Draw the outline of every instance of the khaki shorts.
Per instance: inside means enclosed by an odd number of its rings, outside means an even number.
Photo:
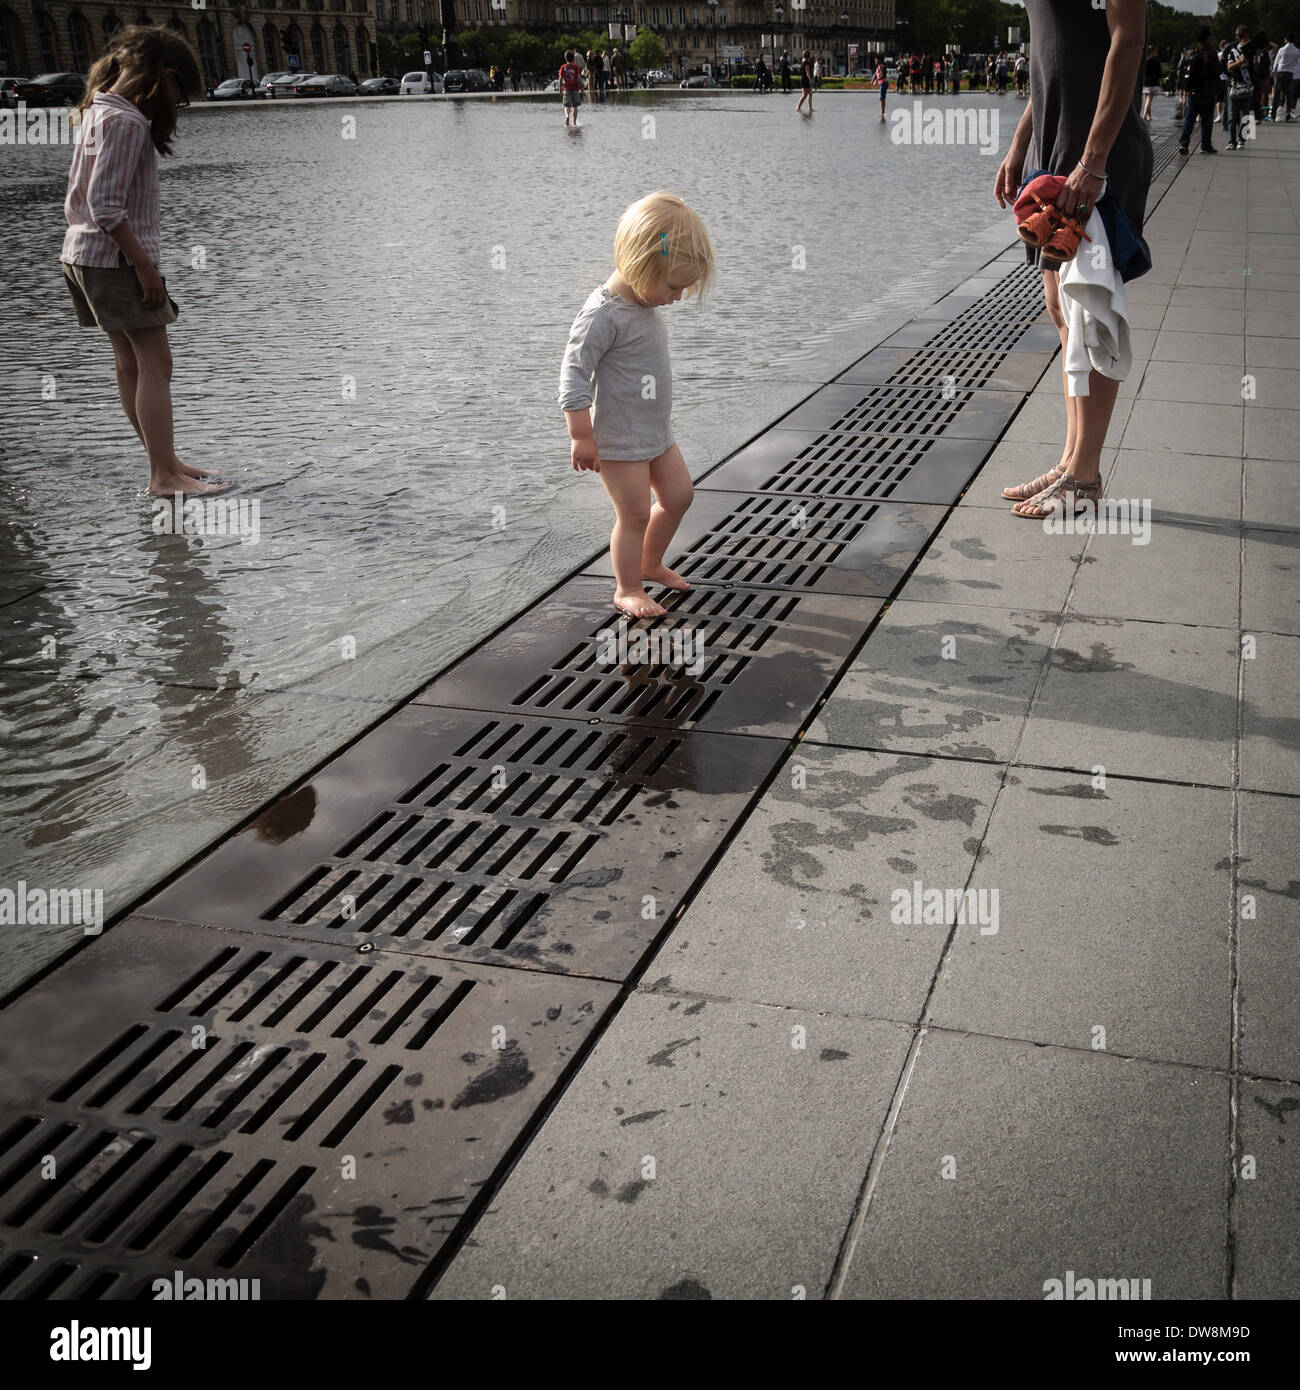
[[[145,308],[143,301],[143,293],[134,270],[130,265],[111,268],[85,266],[60,262],[64,277],[76,309],[79,324],[83,327],[97,327],[106,332],[140,329],[169,325],[177,321],[179,309],[169,295],[165,304],[157,308]]]
[[[581,105],[583,100],[581,91],[563,91],[563,106],[568,107],[577,107]]]

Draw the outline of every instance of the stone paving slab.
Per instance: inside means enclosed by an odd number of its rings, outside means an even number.
[[[1237,370],[1239,375],[1244,362],[1245,352],[1241,335],[1220,331],[1201,331],[1177,330],[1165,325],[1157,335],[1149,356],[1156,361],[1208,364]]]
[[[506,1299],[785,1299],[822,1296],[909,1046],[910,1028],[788,1009],[637,992],[629,998],[431,1295],[435,1299],[489,1299],[500,1285]]]
[[[1237,634],[1220,629],[1097,618],[1067,617],[1052,655],[1046,679],[1025,729],[1017,760],[1034,765],[1087,770],[1100,763],[1112,774],[1226,786],[1230,784],[1237,713]]]
[[[1150,500],[1153,520],[1163,527],[1237,527],[1241,519],[1241,470],[1221,457],[1120,448],[1116,452],[1114,469],[1107,476],[1106,497]]]
[[[899,600],[888,609],[863,652],[837,684],[808,729],[807,741],[990,761],[1006,761],[1016,745],[1055,632],[1055,614]]]
[[[1166,786],[1108,776],[1102,791],[1089,778],[1020,769],[1011,772],[991,816],[971,883],[985,909],[997,903],[995,930],[984,924],[992,911],[959,926],[931,1007],[937,1026],[1087,1049],[1094,1045],[1094,1028],[1103,1028],[1105,1049],[1124,1055],[1226,1068],[1230,1060],[1231,981],[1229,975],[1229,932],[1233,917],[1231,866],[1231,792]]]
[[[1300,686],[1300,637],[1264,635],[1257,637],[1255,658],[1243,661],[1244,702],[1242,711],[1241,784],[1246,787],[1295,795],[1300,787],[1300,716],[1296,693]]]
[[[1011,503],[1004,500],[1002,509],[957,508],[931,542],[922,564],[915,570],[899,595],[900,600],[946,605],[986,605],[1005,608],[1020,605],[1046,608],[1063,605],[1073,577],[1075,564],[1084,552],[1087,536],[1046,534],[1042,520],[1019,516],[1011,511]],[[1044,458],[1039,473],[1051,465]]]
[[[1300,1021],[1295,1014],[1296,980],[1300,975],[1300,861],[1296,858],[1300,839],[1300,799],[1245,793],[1240,800],[1240,858],[1238,870],[1238,898],[1242,905],[1238,933],[1238,964],[1241,1022],[1241,1065],[1248,1073],[1300,1082]],[[1248,912],[1243,899],[1253,899]]]
[[[1241,622],[1245,631],[1279,633],[1300,636],[1300,533],[1247,529],[1244,539],[1245,552]]]
[[[1228,1079],[1187,1068],[1136,1063],[1107,1055],[933,1032],[924,1036],[846,1277],[842,1296],[857,1299],[1043,1299],[1045,1282],[1075,1277],[1151,1280],[1151,1299],[1224,1297],[1226,1289],[1224,1229],[1229,1177],[1225,1151]]]
[[[973,763],[831,749],[805,742],[768,791],[659,954],[652,972],[656,987],[911,1022],[918,1020],[948,934],[943,924],[924,923],[894,908],[913,901],[913,883],[961,888],[967,881],[1001,780],[997,768]]]
[[[1241,460],[1243,408],[1146,399],[1138,397],[1119,437],[1113,432],[1121,426],[1113,422],[1111,438],[1117,438],[1124,448],[1155,452],[1172,451],[1181,454],[1222,455],[1235,461]]]
[[[1300,1187],[1300,1087],[1272,1082],[1244,1081],[1241,1086],[1237,1161],[1239,1173],[1253,1171],[1255,1176],[1238,1178],[1234,1207],[1236,1222],[1236,1296],[1242,1299],[1295,1300],[1300,1297],[1300,1246],[1295,1194]]]
[[[1140,512],[1150,498],[1112,485],[1107,494],[1114,502],[1124,498],[1136,503],[1137,518],[1128,512],[1130,534],[1096,534],[1086,537],[1085,552],[1068,603],[1070,613],[1175,624],[1194,616],[1197,625],[1237,630],[1239,602],[1236,582],[1224,583],[1237,569],[1241,541],[1237,528],[1198,524],[1185,525],[1163,513],[1144,522]],[[1115,513],[1115,521],[1124,526],[1125,514]]]

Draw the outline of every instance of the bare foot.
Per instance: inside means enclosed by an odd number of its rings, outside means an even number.
[[[615,607],[629,616],[636,618],[662,616],[668,611],[653,600],[642,590],[635,591],[616,591],[613,602]]]
[[[147,491],[152,496],[168,497],[178,493],[186,495],[214,493],[224,491],[227,485],[212,485],[203,483],[184,472],[161,475],[151,475]]]
[[[684,591],[690,588],[689,583],[681,576],[665,566],[661,565],[643,571],[643,579],[661,584],[675,590]]]
[[[185,475],[191,478],[200,479],[208,477],[219,477],[223,475],[218,471],[214,470],[204,469],[180,463],[179,466],[181,472]]]

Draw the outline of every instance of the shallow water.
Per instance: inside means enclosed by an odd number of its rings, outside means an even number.
[[[616,222],[627,204],[658,186],[680,190],[707,222],[720,264],[710,299],[665,307],[674,361],[674,429],[693,475],[711,467],[1012,241],[1010,217],[991,200],[997,161],[970,147],[894,145],[871,94],[823,94],[808,121],[784,97],[635,95],[630,102],[584,109],[582,135],[569,136],[553,99],[261,105],[184,113],[177,156],[162,162],[163,269],[182,316],[173,331],[178,450],[188,462],[221,469],[260,513],[258,542],[154,534],[142,452],[116,402],[110,354],[101,334],[78,329],[58,268],[68,147],[0,148],[6,215],[0,225],[0,337],[10,348],[0,403],[0,646],[5,831],[0,884],[103,888],[110,915],[255,810],[607,543],[608,507],[596,477],[573,474],[555,386],[569,324],[591,289],[610,275]],[[23,976],[78,937],[78,930],[10,929],[0,985]],[[962,97],[1000,110],[1004,147],[1022,107],[1014,98]]]

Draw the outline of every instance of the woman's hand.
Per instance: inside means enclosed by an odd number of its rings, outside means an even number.
[[[154,309],[162,307],[168,301],[164,282],[159,271],[152,263],[145,260],[138,263],[135,267],[136,274],[142,290],[144,307]]]
[[[571,441],[571,459],[574,470],[579,471],[587,470],[599,473],[600,467],[598,449],[594,438],[578,438]]]
[[[1068,177],[1056,200],[1056,206],[1071,216],[1077,216],[1084,224],[1105,187],[1105,181],[1090,174],[1077,164]]]
[[[1013,204],[1018,194],[1024,160],[1024,152],[1012,147],[998,168],[995,180],[995,198],[999,206],[1004,208],[1009,204]]]

